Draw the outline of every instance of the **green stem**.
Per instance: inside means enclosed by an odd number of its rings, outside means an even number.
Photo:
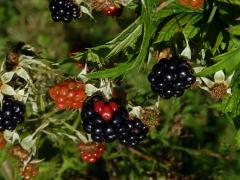
[[[176,150],[180,150],[185,152],[191,155],[196,156],[204,155],[213,157],[221,159],[223,158],[221,154],[211,151],[207,149],[202,149],[196,150],[192,149],[179,146],[172,146],[170,147]]]

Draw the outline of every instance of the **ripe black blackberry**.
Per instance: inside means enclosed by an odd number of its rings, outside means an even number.
[[[128,113],[126,109],[116,100],[110,100],[108,103],[102,96],[98,95],[95,95],[90,98],[85,104],[82,110],[81,116],[83,121],[83,128],[86,132],[91,134],[92,139],[96,142],[111,142],[117,139],[117,129],[119,126],[119,124],[128,119]]]
[[[137,145],[143,140],[145,139],[149,129],[148,128],[147,126],[143,124],[141,120],[137,118],[133,119],[135,120],[129,120],[127,121],[119,127],[118,131],[119,137],[119,142],[122,144],[133,147]]]
[[[68,0],[50,0],[49,7],[49,8],[51,12],[52,19],[56,22],[63,21],[61,22],[67,23],[71,22],[74,19],[79,17],[80,15],[80,10],[79,6],[73,3],[72,1]]]
[[[0,112],[0,131],[9,130],[13,130],[16,128],[17,124],[18,124],[25,120],[24,119],[25,108],[24,104],[9,97],[5,97],[3,101],[2,108]]]
[[[127,110],[120,101],[119,99],[114,99],[106,102],[102,96],[97,95],[90,98],[85,104],[82,110],[81,116],[83,121],[83,128],[86,132],[91,134],[93,141],[98,142],[111,142],[115,140],[115,139],[119,139],[120,143],[129,146],[134,146],[140,143],[146,136],[148,129],[139,119],[132,120],[132,121],[128,120],[129,118],[129,114]]]
[[[183,95],[185,89],[190,87],[196,80],[196,79],[193,75],[190,65],[184,58],[178,56],[174,56],[169,59],[162,59],[152,68],[152,72],[149,74],[148,79],[150,81],[153,92],[158,93],[162,98],[167,99],[168,99],[173,96],[179,97]]]

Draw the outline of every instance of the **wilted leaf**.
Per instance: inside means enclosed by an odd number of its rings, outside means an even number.
[[[26,137],[20,142],[22,143],[20,143],[23,148],[29,152],[30,152],[31,149],[35,146],[36,142],[36,138],[37,139],[36,137],[35,139],[33,135],[30,135]]]
[[[10,71],[12,72],[7,72],[2,75],[1,78],[2,83],[5,83],[3,84],[10,82],[12,80],[13,76],[15,73],[15,72]]]
[[[22,69],[24,68],[20,68],[15,71],[15,72],[19,77],[23,78],[26,82],[30,82],[31,84],[31,79],[29,75],[26,71],[27,70]]]
[[[16,93],[14,89],[13,90],[13,86],[12,88],[11,86],[7,84],[3,84],[1,87],[1,92],[6,95],[12,96],[16,95]]]

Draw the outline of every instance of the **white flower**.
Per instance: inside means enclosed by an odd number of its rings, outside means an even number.
[[[234,72],[229,76],[226,78],[225,74],[222,69],[221,71],[217,71],[214,75],[214,79],[213,81],[205,77],[201,77],[197,78],[197,83],[198,83],[200,88],[209,92],[213,98],[217,99],[218,100],[222,99],[228,94],[232,95],[231,94],[231,91],[230,84],[235,72]],[[203,67],[198,67],[193,70],[197,73],[203,70],[205,68]]]

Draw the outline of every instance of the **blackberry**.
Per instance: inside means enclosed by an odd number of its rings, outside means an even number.
[[[82,127],[86,132],[91,134],[93,141],[98,142],[104,142],[108,143],[112,142],[117,139],[123,144],[129,146],[135,146],[139,144],[146,136],[148,129],[139,119],[129,120],[129,114],[127,110],[124,106],[119,99],[113,99],[109,101],[104,100],[104,98],[98,95],[90,98],[85,104],[82,110],[81,116],[83,121]]]
[[[143,124],[141,120],[137,118],[133,119],[135,120],[130,120],[125,123],[127,124],[123,124],[118,130],[119,136],[119,142],[122,144],[133,147],[137,145],[143,140],[144,140],[148,132],[148,128],[147,126]]]
[[[3,103],[2,105],[2,109],[0,112],[0,131],[9,130],[13,130],[16,128],[17,124],[18,124],[25,120],[24,119],[25,108],[24,104],[18,101],[16,101],[9,97],[4,97]]]
[[[159,61],[158,63],[153,66],[152,70],[153,71],[149,74],[148,79],[151,84],[151,87],[152,91],[156,93],[160,96],[165,99],[169,99],[173,96],[179,97],[183,95],[184,94],[184,90],[191,86],[196,80],[196,79],[193,75],[191,68],[189,64],[184,58],[178,56],[174,56],[169,59],[164,58]]]
[[[117,130],[121,123],[125,122],[128,118],[128,112],[124,107],[118,100],[114,99],[107,101],[100,95],[95,95],[88,99],[87,101],[84,105],[82,110],[81,115],[83,122],[82,126],[83,126],[84,131],[91,134],[93,141],[98,142],[111,142],[118,138]]]
[[[79,18],[80,14],[80,10],[79,6],[75,4],[71,1],[67,0],[50,0],[49,5],[49,10],[50,10],[53,21],[57,22],[62,21],[60,22],[68,23],[72,21],[74,19]]]

